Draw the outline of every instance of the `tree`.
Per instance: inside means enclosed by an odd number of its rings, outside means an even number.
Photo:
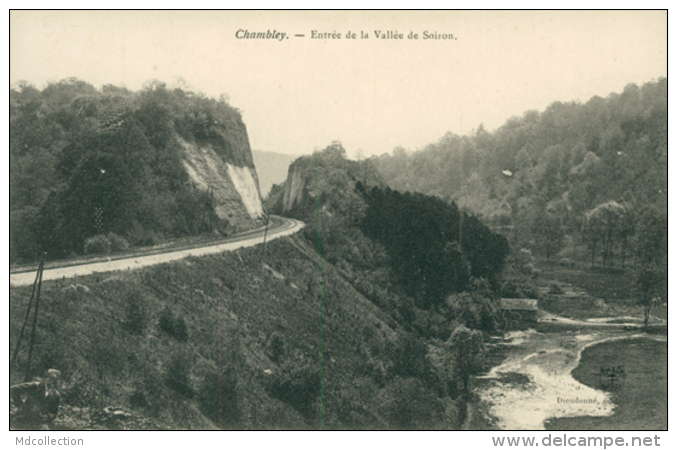
[[[661,299],[663,295],[662,283],[663,275],[660,267],[654,264],[650,264],[641,268],[636,279],[637,303],[643,307],[644,317],[644,329],[647,329],[651,310]],[[664,293],[667,294],[667,289]]]
[[[552,254],[558,251],[561,247],[563,236],[562,222],[561,217],[547,210],[536,216],[534,221],[532,224],[532,231],[537,238],[546,255],[546,261],[549,261]]]
[[[594,265],[595,252],[597,244],[601,242],[603,253],[603,266],[609,264],[613,265],[614,246],[616,241],[623,233],[623,228],[624,218],[626,214],[626,208],[615,201],[610,201],[599,205],[586,214],[586,224],[584,230],[592,252],[592,264]]]
[[[638,304],[642,306],[644,311],[644,327],[648,327],[648,320],[652,308],[659,300],[666,301],[668,290],[667,281],[668,277],[667,266],[667,210],[661,211],[656,207],[650,206],[642,210],[638,226],[637,247],[637,255],[640,266],[635,283]]]
[[[462,325],[454,330],[446,344],[446,346],[452,356],[454,369],[453,372],[457,387],[460,386],[463,397],[466,401],[469,396],[469,391],[470,377],[480,372],[483,368],[485,349],[482,333],[477,330],[471,330]]]

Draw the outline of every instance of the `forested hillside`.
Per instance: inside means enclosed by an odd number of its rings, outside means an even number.
[[[270,211],[298,218],[306,222],[303,235],[309,246],[362,296],[390,318],[398,335],[399,347],[392,350],[392,367],[374,352],[374,366],[366,371],[381,386],[403,390],[398,399],[407,401],[398,406],[397,426],[431,428],[431,419],[442,413],[438,406],[446,403],[453,406],[453,413],[446,418],[444,427],[455,428],[466,422],[466,405],[470,398],[469,378],[486,369],[484,337],[505,327],[505,319],[498,303],[499,295],[525,296],[534,292],[531,270],[516,271],[516,259],[510,256],[507,239],[490,229],[475,216],[437,198],[420,194],[402,194],[385,187],[371,160],[349,161],[341,143],[336,141],[324,149],[300,158],[291,165],[285,185],[274,187],[268,199]],[[324,273],[322,268],[317,276],[322,283]],[[360,402],[346,401],[353,409]],[[413,414],[421,418],[408,423]],[[365,424],[375,423],[370,418]]]
[[[457,429],[467,425],[467,404],[472,401],[470,377],[488,369],[484,337],[505,327],[496,289],[503,287],[508,254],[507,241],[476,218],[431,196],[400,194],[383,187],[370,161],[347,161],[342,145],[336,141],[322,151],[298,160],[289,172],[297,175],[298,201],[286,212],[308,222],[302,235],[279,239],[262,246],[212,256],[194,257],[145,269],[45,283],[43,296],[50,299],[40,314],[34,356],[35,373],[57,366],[67,383],[61,415],[52,426],[67,428],[107,428],[112,425],[94,419],[113,405],[128,415],[114,426],[123,428],[328,429]],[[15,343],[29,287],[11,289],[11,334]],[[29,357],[24,347],[17,358],[21,364]],[[283,210],[282,189],[278,189],[277,208]],[[21,374],[12,372],[14,382]]]
[[[667,80],[662,79],[640,86],[629,84],[621,94],[611,94],[606,98],[594,97],[584,104],[555,102],[542,112],[528,111],[523,116],[511,118],[492,134],[481,127],[471,136],[458,136],[450,133],[419,151],[410,153],[401,148],[372,160],[386,183],[393,189],[434,195],[449,202],[456,202],[462,210],[470,211],[504,232],[515,246],[528,248],[547,259],[560,252],[559,257],[604,266],[650,265],[667,267]]]
[[[50,84],[41,91],[26,83],[10,89],[10,263],[36,261],[41,251],[47,251],[48,258],[61,258],[85,252],[120,250],[127,246],[155,244],[167,238],[198,234],[216,229],[215,210],[222,216],[223,229],[246,226],[249,220],[237,192],[213,194],[213,187],[205,185],[216,177],[219,186],[226,185],[241,191],[237,180],[224,180],[224,175],[199,173],[199,165],[207,166],[210,162],[202,155],[208,153],[235,168],[255,174],[246,131],[239,112],[223,98],[217,100],[179,88],[170,89],[160,82],[150,82],[139,93],[109,85],[98,89],[75,78]],[[255,186],[250,203],[260,202]],[[219,195],[237,198],[226,205]],[[251,176],[244,175],[245,182],[252,184]]]

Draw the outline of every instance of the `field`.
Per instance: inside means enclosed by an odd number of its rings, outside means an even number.
[[[538,283],[540,294],[539,307],[551,313],[569,318],[582,320],[591,318],[626,317],[634,317],[639,321],[643,320],[643,309],[636,304],[636,295],[634,291],[634,276],[630,268],[606,268],[596,267],[592,268],[587,265],[575,267],[563,267],[553,263],[542,262],[539,266],[543,271]],[[650,323],[661,322],[655,318],[667,320],[667,306],[659,305],[651,310],[652,319]],[[558,294],[553,294],[553,289],[556,285],[563,291]]]
[[[617,429],[667,429],[667,345],[665,341],[667,313],[667,306],[661,305],[652,310],[650,332],[659,334],[642,335],[640,328],[643,317],[643,310],[635,304],[631,270],[592,268],[586,266],[570,267],[541,263],[542,273],[537,281],[539,289],[539,322],[535,330],[508,333],[500,345],[505,353],[505,360],[496,362],[488,375],[477,380],[476,391],[496,427],[502,429],[547,429],[558,430]],[[623,371],[622,389],[610,388],[607,374],[614,369]],[[584,404],[577,399],[593,400],[592,404]]]
[[[573,377],[582,383],[595,389],[612,391],[616,407],[612,416],[606,417],[581,417],[552,419],[546,422],[546,428],[554,430],[667,430],[667,342],[659,342],[648,339],[633,339],[602,343],[588,348],[584,351],[579,365],[572,373]],[[601,368],[623,367],[626,379],[614,389],[609,387],[608,377],[601,376]]]

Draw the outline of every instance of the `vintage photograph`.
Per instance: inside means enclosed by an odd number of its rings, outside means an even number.
[[[668,431],[667,10],[529,11],[67,11],[9,11],[9,430],[68,432],[88,430],[233,430]]]

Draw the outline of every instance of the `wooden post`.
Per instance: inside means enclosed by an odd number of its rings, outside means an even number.
[[[261,260],[263,261],[264,256],[265,257],[267,241],[267,234],[269,223],[269,216],[265,210],[263,210],[266,220],[266,224],[264,234],[263,248],[262,253]]]
[[[44,262],[44,254],[36,273],[36,277],[34,282],[32,292],[28,304],[25,317],[18,340],[17,341],[10,363],[10,369],[15,367],[19,349],[25,330],[30,315],[30,311],[32,307],[34,297],[39,278],[41,274]]]
[[[25,381],[29,381],[30,377],[30,368],[35,337],[35,334],[37,326],[37,320],[39,308],[40,296],[42,279],[44,264],[41,264],[39,272],[39,278],[37,287],[36,302],[31,335],[29,347],[29,351],[28,358],[26,366]],[[44,260],[44,253],[43,255],[43,262]]]

